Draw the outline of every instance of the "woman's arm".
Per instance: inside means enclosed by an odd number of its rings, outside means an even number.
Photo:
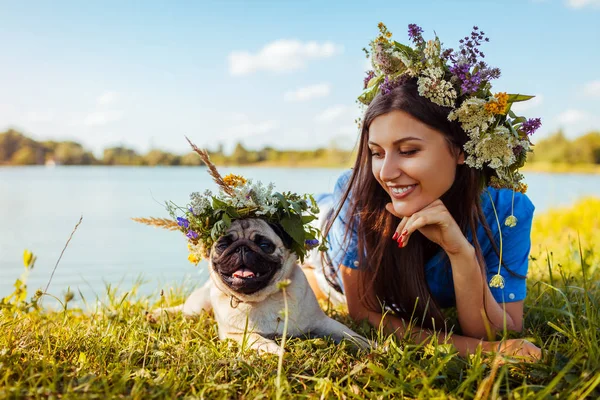
[[[459,322],[463,333],[467,336],[480,339],[488,337],[488,329],[493,336],[496,330],[501,329],[505,326],[511,330],[521,330],[523,314],[522,303],[504,306],[508,303],[498,303],[493,296],[484,277],[473,247],[462,232],[454,219],[441,200],[437,200],[412,215],[403,218],[396,231],[399,236],[399,242],[403,248],[408,245],[411,234],[418,230],[428,239],[439,245],[449,257],[452,268],[457,309]],[[395,213],[390,204],[386,207],[391,213]]]
[[[480,266],[473,247],[465,238],[464,247],[453,253],[447,252],[452,268],[456,302],[459,323],[464,334],[471,337],[478,338],[488,337],[487,328],[494,336],[496,330],[501,329],[505,326],[508,330],[521,331],[523,319],[523,301],[511,303],[498,303],[493,296],[487,283],[482,275]]]
[[[403,338],[406,331],[406,325],[403,320],[393,316],[371,311],[364,306],[359,297],[359,283],[365,273],[361,271],[340,266],[349,313],[352,319],[358,321],[367,320],[373,327],[379,327],[383,324],[384,332],[393,333],[399,338]],[[485,341],[476,338],[444,333],[437,333],[439,341],[453,344],[461,356],[475,353],[480,346],[483,351],[498,351],[504,354],[526,356],[539,359],[542,351],[534,345],[524,340],[509,340],[501,343]],[[432,337],[433,332],[424,329],[412,328],[411,334],[416,342],[422,343]],[[373,299],[373,292],[365,294]]]

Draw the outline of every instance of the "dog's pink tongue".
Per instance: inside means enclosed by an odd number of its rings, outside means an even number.
[[[246,268],[241,268],[233,273],[233,277],[240,278],[246,278],[253,277],[256,275],[252,271]]]

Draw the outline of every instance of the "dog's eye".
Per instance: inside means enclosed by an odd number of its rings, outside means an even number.
[[[269,254],[274,252],[275,248],[275,246],[272,242],[265,238],[259,236],[259,237],[256,238],[255,243],[260,247],[262,251]]]
[[[232,241],[231,240],[229,237],[222,237],[218,242],[216,246],[216,249],[221,252],[227,249],[230,245]]]

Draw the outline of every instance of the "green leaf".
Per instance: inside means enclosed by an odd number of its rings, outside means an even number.
[[[228,207],[227,203],[215,197],[213,197],[213,209],[227,209]]]
[[[535,96],[528,95],[514,94],[509,94],[508,97],[509,95],[507,102],[510,103],[526,101],[531,99],[535,97]]]
[[[284,210],[287,212],[289,207],[289,203],[285,196],[283,194],[276,192],[275,194],[274,192],[274,197],[276,197],[283,206]]]
[[[527,119],[525,117],[517,117],[511,121],[511,125],[514,125],[512,126],[525,122]]]
[[[304,215],[301,217],[302,223],[302,224],[306,224],[311,222],[317,219],[317,217],[313,215]]]
[[[224,212],[222,220],[224,222],[225,228],[229,228],[231,225],[231,220],[228,214]]]
[[[375,80],[372,86],[367,88],[363,92],[358,98],[359,101],[364,104],[367,105],[371,102],[376,95],[379,89],[379,84],[384,80],[384,76],[382,75],[372,79],[370,82],[371,84],[371,81]]]
[[[289,215],[285,215],[281,220],[281,225],[286,233],[297,243],[302,246],[304,246],[305,236],[305,230],[304,232],[302,221],[300,215],[291,214]]]

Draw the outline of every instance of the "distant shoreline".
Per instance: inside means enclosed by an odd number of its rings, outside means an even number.
[[[577,174],[600,175],[600,165],[594,164],[575,164],[559,163],[555,164],[542,162],[530,162],[520,170],[524,172],[548,173],[557,174]],[[219,167],[226,168],[233,167],[256,168],[291,168],[338,169],[351,168],[353,163],[342,164],[329,162],[315,162],[310,159],[304,162],[286,163],[285,164],[273,162],[261,162],[246,164],[215,164]],[[50,169],[54,168],[73,167],[102,167],[117,168],[121,167],[134,168],[153,168],[157,167],[162,168],[191,168],[195,167],[206,168],[202,165],[157,165],[153,166],[149,165],[129,165],[125,164],[121,165],[58,165],[54,166],[40,165],[20,165],[0,164],[0,168],[46,168]]]

